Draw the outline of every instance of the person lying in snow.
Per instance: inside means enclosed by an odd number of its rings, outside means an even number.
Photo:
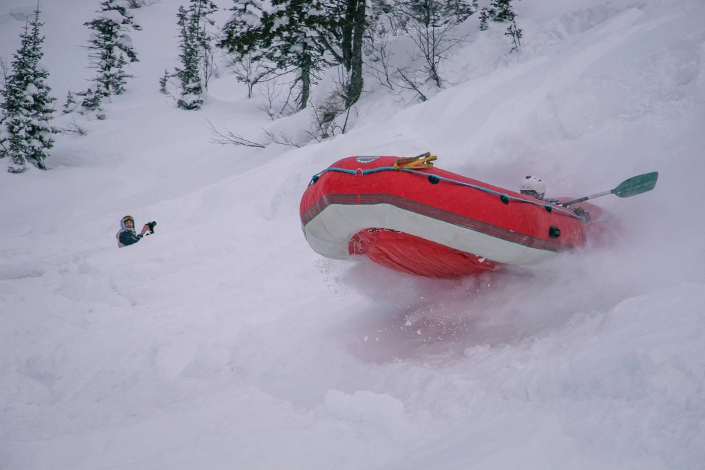
[[[526,195],[533,197],[536,199],[560,206],[564,205],[557,199],[543,198],[546,190],[546,184],[539,177],[533,176],[526,176],[519,185],[520,193]],[[589,221],[590,215],[588,211],[579,206],[565,206],[572,210],[577,215]]]
[[[140,234],[136,234],[133,217],[128,215],[122,218],[120,222],[120,229],[115,236],[118,240],[118,247],[120,248],[134,244],[141,240],[146,232],[151,229],[150,228],[149,224],[145,224]]]

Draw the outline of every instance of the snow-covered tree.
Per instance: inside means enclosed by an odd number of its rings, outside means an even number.
[[[267,34],[263,18],[268,12],[264,10],[262,0],[234,0],[235,5],[230,9],[233,13],[222,29],[222,36],[217,46],[226,49],[231,53],[242,55],[251,54],[254,61],[260,60],[263,55],[263,50],[267,43]]]
[[[63,114],[68,114],[76,110],[78,106],[78,102],[76,100],[76,94],[71,91],[68,91],[66,101],[63,107]]]
[[[334,64],[331,56],[326,53],[327,49],[326,44],[336,40],[331,33],[330,17],[324,14],[331,9],[331,2],[323,2],[316,0],[272,0],[272,13],[267,18],[271,42],[266,53],[266,57],[282,69],[294,69],[298,71],[297,81],[300,86],[300,93],[297,100],[299,109],[304,109],[307,105],[310,95],[311,85],[317,82],[322,70]]]
[[[96,84],[95,91],[98,95],[107,96],[114,94],[122,94],[128,78],[133,77],[123,70],[128,61],[131,63],[139,61],[130,37],[127,33],[130,29],[141,30],[140,25],[136,23],[133,16],[127,11],[124,2],[117,0],[105,0],[100,5],[99,16],[93,20],[84,24],[91,30],[88,49],[92,52],[89,55],[93,68],[97,69],[97,76],[93,79]]]
[[[517,28],[515,19],[512,19],[511,23],[507,30],[506,29],[505,36],[511,37],[513,46],[510,52],[513,52],[514,50],[518,50],[521,45],[521,40],[523,36],[522,33],[522,29]]]
[[[248,88],[248,98],[252,98],[254,86],[262,82],[268,81],[270,78],[274,78],[277,71],[275,66],[267,61],[259,60],[255,60],[254,54],[249,54],[241,55],[234,53],[226,54],[226,66],[230,68],[238,81],[246,84]]]
[[[64,105],[63,114],[66,114],[76,112],[83,115],[87,115],[96,112],[96,119],[105,119],[101,106],[103,95],[88,88],[87,90],[75,93],[71,91],[68,92],[66,101]]]
[[[171,75],[168,70],[165,70],[165,73],[159,81],[159,91],[164,94],[168,94],[167,85],[171,76]]]
[[[491,19],[496,22],[514,22],[516,15],[512,8],[512,0],[492,0],[492,1],[489,7],[483,7],[480,14],[481,23],[479,28],[483,31],[488,29],[487,21]]]
[[[177,15],[181,41],[179,46],[181,50],[180,56],[181,68],[176,67],[174,75],[180,82],[181,93],[177,104],[179,108],[187,110],[195,110],[199,109],[203,103],[202,95],[203,91],[199,68],[199,57],[197,44],[195,40],[194,34],[187,10],[182,6],[180,6]]]
[[[237,53],[251,61],[267,61],[282,73],[293,71],[297,73],[296,84],[299,85],[298,108],[303,109],[307,106],[312,84],[316,82],[322,70],[338,62],[334,55],[329,54],[329,50],[339,42],[335,32],[335,14],[340,3],[333,0],[271,0],[271,9],[264,9],[262,3],[256,0],[237,0],[232,10],[234,14],[223,29],[224,36],[219,45],[232,53]]]
[[[217,75],[217,68],[214,54],[213,43],[215,39],[215,35],[209,30],[215,25],[215,21],[209,17],[219,8],[209,0],[192,0],[193,18],[196,27],[196,38],[200,54],[199,66],[201,73],[204,88],[208,91],[208,84],[211,78]]]
[[[134,9],[138,9],[143,7],[144,6],[150,5],[156,2],[158,0],[125,0],[125,2],[128,7],[129,8]]]
[[[480,12],[480,30],[485,32],[488,28],[488,21],[491,17],[491,13],[488,7],[483,7]]]
[[[517,27],[516,22],[517,13],[512,10],[512,0],[492,0],[490,7],[486,7],[482,9],[480,17],[480,29],[483,31],[488,29],[488,25],[487,21],[491,19],[496,22],[509,22],[510,24],[505,33],[505,36],[511,37],[513,46],[510,52],[517,50],[521,46],[522,30]]]
[[[174,76],[180,81],[181,94],[177,104],[181,109],[192,110],[200,109],[203,102],[202,95],[214,70],[212,47],[213,36],[208,32],[208,26],[213,26],[214,22],[209,16],[217,10],[217,6],[210,0],[191,0],[188,8],[180,6],[177,15],[178,23],[180,30],[180,55],[181,67],[175,69]]]
[[[232,69],[238,81],[245,83],[248,87],[248,98],[252,97],[254,86],[258,83],[264,81],[278,74],[277,65],[265,59],[263,46],[264,40],[264,28],[262,23],[263,7],[261,0],[235,0],[235,5],[230,9],[233,13],[222,29],[222,37],[217,46],[228,50],[226,66]]]
[[[40,28],[44,24],[39,22],[39,8],[34,13],[34,19],[25,26],[24,32],[20,35],[21,47],[13,56],[10,73],[7,77],[5,88],[0,92],[5,101],[1,104],[2,116],[0,130],[0,157],[9,157],[13,160],[8,171],[15,173],[20,173],[25,170],[28,161],[42,169],[46,169],[44,162],[53,146],[54,141],[51,136],[58,131],[49,124],[54,110],[51,105],[56,99],[48,95],[51,90],[46,84],[49,73],[41,63],[43,55],[42,48],[44,37],[40,35]]]
[[[311,87],[317,80],[322,70],[333,65],[343,65],[344,69],[340,91],[342,95],[344,108],[349,108],[359,99],[363,88],[363,37],[370,23],[368,16],[372,10],[368,5],[387,4],[388,0],[311,0],[272,0],[267,8],[260,0],[234,0],[233,15],[223,28],[223,37],[218,46],[236,54],[252,63],[264,62],[268,68],[273,64],[277,73],[297,72],[296,84],[299,85],[298,107],[303,110],[307,105]]]
[[[490,6],[489,11],[490,15],[494,21],[499,22],[512,22],[515,20],[516,14],[512,9],[512,0],[493,0]]]

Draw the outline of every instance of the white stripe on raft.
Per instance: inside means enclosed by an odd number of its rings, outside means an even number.
[[[357,205],[331,204],[310,221],[304,228],[305,237],[313,250],[325,257],[336,259],[344,259],[349,257],[348,244],[353,235],[366,228],[385,228],[399,231],[435,242],[455,249],[482,257],[495,262],[520,265],[531,264],[556,256],[556,252],[529,247],[498,238],[387,204]]]

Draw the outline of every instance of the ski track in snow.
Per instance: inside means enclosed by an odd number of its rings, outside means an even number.
[[[270,123],[230,75],[212,83],[213,94],[200,112],[182,112],[156,90],[165,67],[176,66],[175,13],[181,1],[164,0],[134,11],[144,30],[130,35],[140,56],[126,94],[106,105],[107,121],[87,121],[88,137],[58,136],[48,172],[33,170],[19,176],[0,173],[0,467],[4,469],[380,468],[387,469],[701,469],[705,460],[705,226],[698,198],[705,173],[705,8],[700,1],[522,2],[517,5],[525,42],[521,52],[509,54],[500,24],[483,35],[475,32],[446,69],[455,82],[425,103],[401,107],[379,89],[364,96],[350,132],[301,149],[223,147],[211,144],[206,120],[254,138],[264,126],[294,131],[307,128],[306,115]],[[509,188],[530,172],[546,175],[550,194],[582,195],[604,190],[635,174],[658,170],[661,178],[655,191],[632,199],[602,198],[598,203],[616,214],[622,227],[617,240],[527,269],[459,280],[426,280],[390,272],[365,260],[343,262],[321,259],[310,250],[301,233],[297,206],[311,175],[347,155],[415,155],[428,150],[439,156],[438,166]],[[67,90],[86,88],[85,31],[77,26],[91,19],[98,2],[82,0],[43,4],[49,81],[60,104]],[[9,57],[17,47],[28,3],[8,0],[0,8],[0,56]],[[157,219],[156,234],[127,249],[116,250],[118,219],[129,212],[140,224]]]

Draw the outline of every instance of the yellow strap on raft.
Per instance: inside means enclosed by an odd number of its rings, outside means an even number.
[[[433,156],[429,151],[425,153],[415,157],[401,158],[397,159],[394,163],[394,169],[398,169],[402,168],[407,169],[419,169],[419,170],[431,168],[433,167],[433,161],[437,160],[437,156]]]

